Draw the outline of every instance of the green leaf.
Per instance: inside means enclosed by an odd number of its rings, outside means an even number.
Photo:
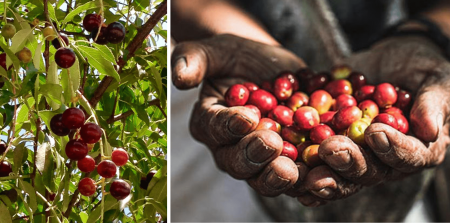
[[[48,11],[50,18],[54,21],[58,23],[58,20],[55,13],[55,10],[52,4],[47,4],[48,6]]]
[[[30,208],[31,208],[33,212],[36,211],[37,207],[36,192],[35,190],[31,184],[27,182],[22,180],[23,179],[19,179],[19,187],[28,194],[29,200],[29,202],[27,202]]]
[[[39,70],[42,59],[42,46],[43,42],[40,42],[37,47],[35,53],[33,57],[33,64],[36,69]]]
[[[16,128],[16,135],[18,135],[19,131],[21,128],[24,122],[28,120],[28,114],[29,110],[27,106],[25,105],[23,105],[19,107],[19,109],[18,114],[16,119],[16,123],[14,127]]]
[[[48,144],[50,143],[43,143],[43,144],[39,146],[36,155],[36,166],[38,170],[39,170],[41,174],[45,172],[49,167],[50,164],[51,166],[51,146]]]
[[[66,16],[62,22],[62,23],[66,23],[72,21],[73,18],[77,15],[81,14],[81,13],[90,9],[97,8],[95,1],[89,1],[89,2],[80,6],[78,6]]]
[[[150,198],[148,199],[146,199],[146,201],[155,207],[156,211],[160,214],[163,219],[166,219],[167,217],[167,207],[161,202],[154,200],[156,199]]]
[[[62,100],[62,89],[61,85],[57,84],[45,84],[41,86],[39,92],[47,98],[47,100],[48,100],[55,103],[56,104],[51,107],[55,110],[59,109],[62,103],[61,98]]]
[[[119,204],[119,203],[114,197],[110,196],[107,196],[102,199],[105,199],[104,204],[104,212],[105,212],[112,209],[113,208],[117,208]],[[91,213],[88,218],[87,223],[95,223],[100,217],[102,213],[101,212],[101,205],[98,205]]]
[[[6,66],[8,67],[12,64],[13,64],[15,69],[18,70],[20,69],[20,62],[19,60],[14,53],[14,52],[11,51],[9,47],[4,44],[4,43],[0,41],[0,47],[4,50],[7,55],[6,62]]]
[[[78,46],[79,51],[88,59],[89,64],[93,66],[96,69],[102,74],[106,75],[111,76],[117,80],[119,83],[120,81],[120,77],[116,70],[114,68],[111,62],[110,62],[104,58],[101,51],[97,49],[85,46]]]
[[[94,43],[92,43],[93,46],[99,50],[106,60],[107,60],[115,65],[116,65],[116,61],[113,54],[110,49],[106,46],[105,45],[101,45]]]
[[[29,36],[33,34],[31,28],[27,28],[29,29],[23,29],[18,31],[15,36],[10,40],[12,40],[12,44],[10,48],[10,50],[14,53],[15,53],[23,49],[29,37]]]
[[[23,163],[25,163],[26,160],[28,156],[28,150],[25,146],[25,143],[27,142],[22,142],[14,148],[14,160],[13,171],[16,172],[19,170]]]
[[[71,78],[67,80],[69,84],[67,90],[68,91],[70,91],[66,94],[69,95],[71,100],[72,97],[76,97],[76,92],[78,89],[80,85],[80,80],[81,80],[80,76],[80,72],[78,58],[76,58],[74,65],[67,70],[67,75]],[[65,94],[66,93],[66,89],[64,89]],[[70,101],[69,99],[67,102]]]
[[[0,203],[0,222],[5,223],[12,223],[12,219],[10,214],[6,206],[1,202]]]
[[[0,90],[0,106],[1,106],[9,102],[14,95],[14,94],[6,90]]]

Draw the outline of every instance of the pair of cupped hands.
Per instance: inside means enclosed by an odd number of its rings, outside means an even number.
[[[220,35],[207,39],[177,44],[172,54],[172,82],[178,89],[190,89],[201,85],[201,92],[192,112],[190,123],[190,131],[195,139],[205,144],[211,151],[218,167],[236,179],[243,179],[258,193],[265,196],[276,196],[283,193],[295,197],[305,206],[318,206],[334,200],[342,199],[358,192],[362,187],[401,179],[424,169],[438,165],[443,161],[450,139],[449,135],[450,89],[450,64],[445,58],[439,48],[426,38],[415,36],[393,37],[382,40],[366,51],[354,54],[344,61],[354,70],[363,72],[367,77],[370,84],[389,82],[408,90],[414,95],[414,103],[410,113],[410,127],[412,135],[406,135],[385,124],[371,124],[365,133],[366,148],[361,148],[346,137],[340,135],[332,136],[320,144],[319,155],[326,164],[309,169],[304,163],[297,163],[281,155],[283,139],[275,132],[268,130],[254,130],[258,124],[258,118],[250,109],[243,107],[225,107],[224,94],[231,85],[248,81],[260,84],[266,80],[272,80],[282,71],[296,71],[307,66],[304,62],[291,52],[281,47],[272,46],[231,35]]]

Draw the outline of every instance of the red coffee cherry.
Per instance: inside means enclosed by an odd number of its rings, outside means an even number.
[[[93,14],[89,14],[85,16],[83,20],[83,26],[85,30],[89,32],[93,32],[94,30],[98,29],[98,27],[102,24],[102,20],[101,15]]]
[[[111,158],[115,165],[121,167],[119,166],[124,166],[127,162],[129,158],[127,153],[124,149],[120,148],[116,148],[112,153]]]
[[[347,107],[343,108],[336,112],[337,113],[333,116],[332,123],[332,124],[336,130],[342,130],[346,129],[354,122],[362,118],[362,112],[358,107],[354,106],[349,106],[351,107]]]
[[[118,200],[121,200],[125,198],[129,195],[131,191],[131,187],[126,181],[119,179],[114,181],[113,181],[110,187],[110,189],[109,191],[112,196]]]
[[[70,129],[65,126],[62,121],[62,114],[58,114],[53,116],[50,122],[50,128],[52,132],[56,135],[61,136],[65,136],[69,134],[70,133]]]
[[[384,108],[392,106],[397,100],[397,93],[394,86],[391,84],[387,83],[383,83],[378,85],[375,87],[374,95],[373,96],[376,103],[377,103],[379,107]]]
[[[282,151],[280,155],[283,156],[285,156],[293,160],[294,162],[297,158],[298,154],[297,148],[293,145],[290,143],[286,141],[283,141],[283,147]]]
[[[248,100],[250,93],[249,91],[244,85],[240,84],[235,84],[229,88],[225,94],[225,99],[227,106],[231,107],[234,106],[242,106],[246,104]]]
[[[80,193],[81,194],[85,196],[92,196],[96,191],[96,185],[94,180],[90,178],[86,177],[81,180],[78,185],[78,189]]]
[[[83,158],[77,161],[77,166],[80,171],[85,172],[92,172],[95,168],[95,160],[90,156],[88,155]]]
[[[115,176],[117,168],[113,161],[108,160],[104,160],[100,162],[97,167],[97,171],[99,175],[105,178],[111,178]]]
[[[294,112],[290,109],[288,107],[281,105],[279,105],[273,109],[269,114],[268,117],[272,119],[277,122],[283,126],[288,126],[293,124],[293,118]]]
[[[247,104],[253,105],[257,107],[260,111],[263,116],[266,115],[277,106],[278,103],[277,100],[272,94],[265,90],[261,89],[260,89],[251,93],[248,99]]]
[[[74,129],[82,127],[85,121],[85,117],[84,113],[81,109],[77,108],[70,108],[66,110],[65,110],[62,115],[62,122],[64,125],[65,126],[70,129]]]
[[[398,129],[398,123],[396,119],[393,115],[386,113],[382,113],[378,115],[372,120],[372,123],[382,123],[390,126],[394,128],[394,129]]]
[[[318,125],[319,125],[320,121],[319,113],[318,112],[315,108],[308,106],[305,106],[298,108],[294,114],[294,121],[295,125],[299,128],[299,130],[305,131],[309,131],[310,130],[314,127]]]
[[[331,136],[335,135],[335,133],[328,125],[320,124],[311,129],[310,133],[310,137],[311,141],[315,144],[319,144],[326,139]]]
[[[87,144],[81,140],[79,139],[73,139],[75,140],[70,140],[66,145],[65,150],[67,157],[72,160],[80,160],[87,156],[88,152]]]
[[[62,68],[68,68],[72,67],[76,60],[76,55],[72,49],[68,48],[59,48],[56,52],[54,57],[57,65]]]
[[[99,141],[102,135],[102,131],[100,127],[97,124],[93,123],[87,123],[81,127],[80,131],[80,135],[84,142],[91,144],[95,143]]]
[[[292,84],[289,78],[285,77],[280,77],[276,79],[273,85],[273,93],[276,98],[281,101],[285,101],[286,100],[292,95],[293,91]]]

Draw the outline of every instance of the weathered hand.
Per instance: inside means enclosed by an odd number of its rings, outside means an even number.
[[[297,199],[305,205],[315,206],[353,194],[362,186],[377,184],[381,182],[400,179],[412,173],[440,164],[443,160],[450,141],[449,133],[450,79],[450,65],[436,46],[428,40],[421,37],[411,36],[409,37],[397,37],[384,40],[369,50],[355,55],[348,60],[348,64],[367,75],[370,83],[390,82],[410,91],[415,95],[415,101],[410,113],[410,128],[414,136],[404,134],[384,124],[373,124],[365,132],[365,138],[368,148],[360,148],[345,136],[333,136],[323,142],[319,149],[320,156],[328,165],[312,169],[305,178],[305,188],[301,188],[296,191],[303,191]],[[323,175],[325,168],[330,174]],[[305,189],[313,193],[304,193]]]
[[[290,52],[280,47],[267,45],[230,35],[220,35],[212,38],[194,42],[184,42],[177,45],[172,55],[172,76],[174,85],[181,89],[189,89],[203,83],[199,99],[193,110],[190,123],[190,131],[194,138],[208,146],[214,156],[217,166],[237,179],[245,179],[259,193],[266,196],[276,196],[287,190],[297,181],[298,171],[294,162],[287,158],[279,156],[282,149],[282,139],[277,133],[267,130],[254,131],[259,121],[257,116],[249,109],[242,107],[226,107],[223,95],[230,86],[236,83],[247,81],[251,81],[259,84],[263,81],[272,79],[281,72],[286,70],[295,71],[305,66],[303,61]]]

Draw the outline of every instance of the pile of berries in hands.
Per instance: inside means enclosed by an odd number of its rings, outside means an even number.
[[[125,27],[119,22],[114,22],[107,25],[103,23],[101,15],[95,14],[89,14],[84,17],[83,22],[83,26],[85,30],[91,33],[91,38],[94,39],[97,44],[101,44],[103,45],[109,43],[115,44],[119,43],[123,41],[125,37]],[[100,27],[100,34],[98,32]],[[97,36],[98,33],[98,38]]]
[[[67,143],[65,148],[65,152],[68,158],[77,161],[77,166],[80,171],[86,173],[94,171],[96,168],[99,175],[104,178],[111,178],[116,175],[117,167],[124,166],[128,160],[128,154],[124,149],[120,148],[115,149],[111,155],[111,160],[103,160],[96,166],[96,162],[88,153],[100,139],[102,135],[102,130],[97,124],[88,122],[86,124],[85,114],[80,108],[69,108],[61,114],[58,114],[52,117],[50,124],[50,129],[55,135],[62,136],[67,136],[72,130],[76,131],[75,137]],[[112,183],[109,191],[112,196],[119,200],[126,198],[131,193],[131,185],[125,181],[120,179],[116,179]],[[97,184],[92,178],[86,177],[79,182],[78,189],[81,194],[85,196],[91,196],[97,191]]]
[[[277,132],[283,138],[283,149],[281,155],[289,158],[296,162],[302,162],[310,167],[314,167],[323,164],[318,154],[319,144],[332,135],[345,135],[361,147],[365,147],[364,130],[373,123],[384,123],[405,134],[409,132],[409,124],[405,115],[409,111],[411,103],[411,94],[388,83],[383,83],[376,85],[370,85],[366,83],[366,78],[362,73],[354,72],[347,66],[337,66],[330,72],[315,73],[308,69],[304,69],[295,74],[287,72],[280,75],[272,82],[266,81],[259,86],[250,82],[231,86],[224,95],[227,106],[244,106],[253,110],[258,116],[260,120],[256,130],[267,129]]]

